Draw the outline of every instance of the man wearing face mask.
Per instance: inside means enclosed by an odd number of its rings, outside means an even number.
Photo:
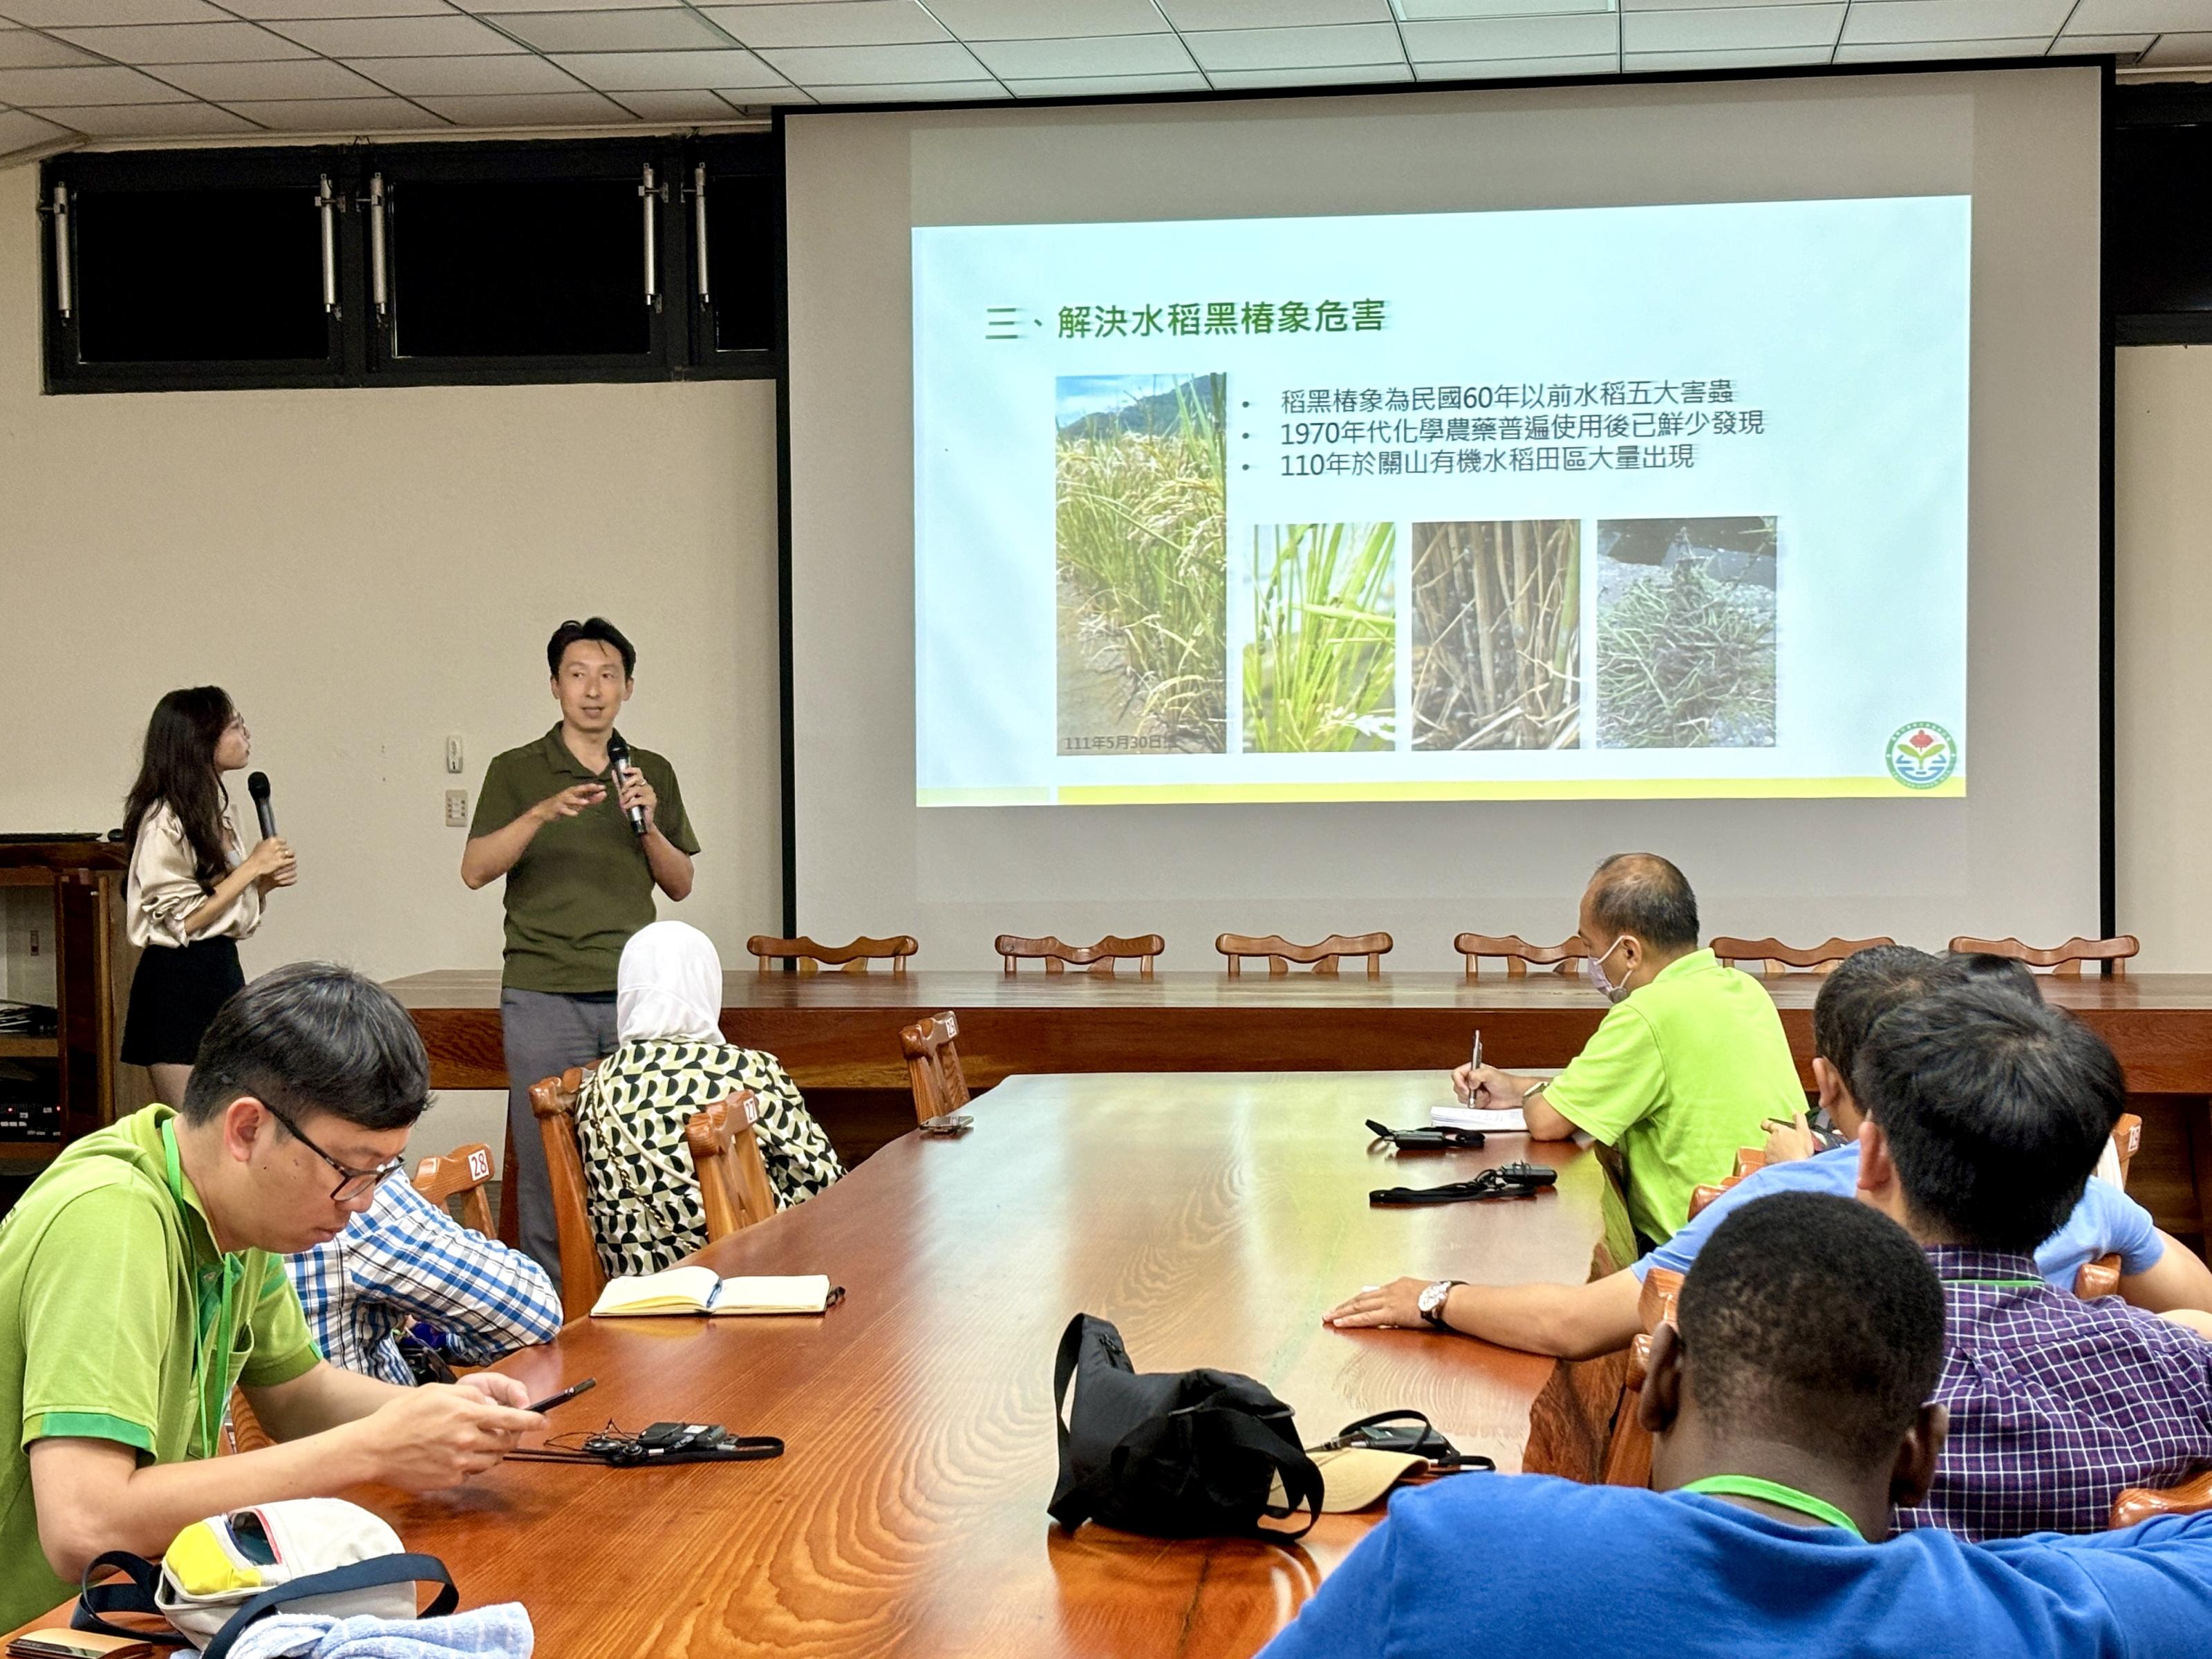
[[[1582,898],[1577,928],[1592,950],[1584,972],[1613,1006],[1581,1054],[1553,1080],[1517,1076],[1489,1066],[1458,1068],[1453,1080],[1461,1098],[1486,1108],[1522,1107],[1533,1138],[1564,1140],[1580,1129],[1620,1151],[1625,1165],[1629,1218],[1646,1247],[1663,1242],[1684,1224],[1695,1188],[1728,1177],[1739,1149],[1763,1145],[1766,1121],[1802,1112],[1806,1097],[1774,1004],[1755,978],[1721,964],[1710,950],[1700,948],[1695,896],[1680,869],[1656,854],[1622,854],[1601,862]]]

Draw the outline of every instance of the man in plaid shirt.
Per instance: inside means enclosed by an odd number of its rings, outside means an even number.
[[[2113,1500],[2126,1487],[2172,1486],[2212,1464],[2212,1341],[2113,1297],[2086,1302],[2049,1285],[2037,1271],[2032,1253],[2075,1205],[2125,1101],[2122,1070],[2106,1043],[2075,1019],[2001,988],[1963,986],[1939,990],[1887,1013],[1869,1034],[1854,1068],[1853,1093],[1868,1116],[1863,1130],[1859,1196],[1899,1221],[1923,1247],[1943,1285],[1947,1325],[1945,1359],[1933,1401],[1947,1408],[1951,1424],[1933,1485],[1923,1502],[1898,1511],[1899,1527],[1940,1526],[1971,1540],[2105,1529]]]
[[[550,1340],[562,1323],[562,1305],[546,1273],[530,1257],[465,1227],[415,1189],[403,1172],[378,1186],[370,1208],[355,1216],[336,1238],[284,1261],[318,1346],[330,1363],[406,1387],[418,1381],[398,1343],[411,1323],[430,1326],[451,1363],[481,1366],[519,1347]]]

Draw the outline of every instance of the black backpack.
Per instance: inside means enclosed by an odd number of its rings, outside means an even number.
[[[1048,1512],[1072,1531],[1089,1519],[1127,1531],[1163,1537],[1255,1536],[1289,1541],[1303,1535],[1320,1513],[1323,1488],[1321,1473],[1299,1444],[1291,1408],[1250,1377],[1204,1368],[1178,1374],[1137,1374],[1113,1324],[1079,1313],[1061,1339],[1054,1370],[1054,1398],[1060,1459],[1059,1479]],[[1261,1526],[1262,1516],[1287,1520],[1304,1509],[1307,1518],[1294,1530]],[[1278,1480],[1287,1502],[1269,1503]]]

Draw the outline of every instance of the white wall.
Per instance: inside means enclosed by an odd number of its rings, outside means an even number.
[[[2120,926],[2142,938],[2144,971],[2212,971],[2212,890],[2206,880],[2208,844],[2212,844],[2212,346],[2123,349],[2118,355],[2116,407],[2118,897]]]
[[[773,385],[760,381],[41,397],[34,167],[0,170],[0,680],[15,735],[0,779],[0,830],[106,830],[117,823],[151,704],[172,686],[212,681],[227,687],[246,714],[302,875],[244,952],[249,974],[304,956],[337,957],[380,978],[446,966],[496,967],[501,945],[500,892],[465,890],[456,873],[465,831],[443,826],[444,791],[477,788],[494,752],[534,738],[556,718],[543,660],[544,638],[562,617],[605,612],[639,645],[637,690],[623,729],[673,761],[702,848],[695,895],[673,912],[704,928],[732,959],[750,932],[780,930]],[[426,1118],[417,1147],[496,1136],[488,1098],[453,1097]],[[465,774],[442,769],[448,732],[465,738]],[[233,790],[247,828],[252,817],[240,781]]]

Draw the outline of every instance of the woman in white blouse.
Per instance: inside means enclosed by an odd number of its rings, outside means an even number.
[[[297,880],[294,854],[281,837],[267,837],[246,854],[230,815],[222,775],[243,769],[250,762],[250,733],[226,693],[216,686],[173,690],[159,702],[149,721],[140,772],[126,801],[123,838],[132,848],[127,899],[127,937],[143,951],[133,981],[121,1048],[122,1060],[149,1068],[158,1100],[180,1105],[200,1040],[220,1005],[245,982],[236,945],[258,927],[265,894]]]

